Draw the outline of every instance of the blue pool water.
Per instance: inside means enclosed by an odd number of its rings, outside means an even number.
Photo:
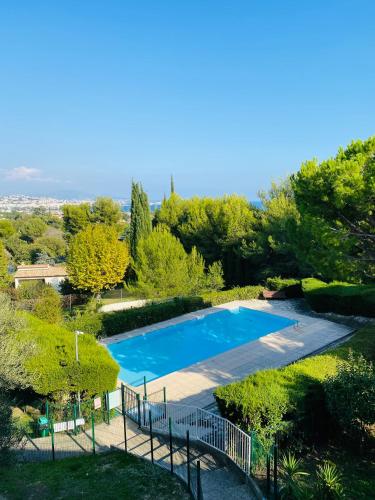
[[[287,318],[255,310],[241,307],[233,310],[225,310],[158,330],[139,336],[107,345],[110,353],[120,366],[120,379],[134,386],[142,385],[144,375],[150,381],[203,360],[209,358],[266,335],[297,323]]]

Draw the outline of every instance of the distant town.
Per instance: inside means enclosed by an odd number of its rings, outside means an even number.
[[[29,196],[20,194],[18,195],[0,195],[0,213],[18,211],[16,212],[32,213],[39,209],[46,211],[57,216],[62,216],[62,205],[69,204],[93,203],[94,199],[60,199],[49,197]],[[115,201],[120,205],[125,212],[130,212],[130,199],[116,199]],[[160,202],[150,202],[150,207],[153,212],[160,204]]]

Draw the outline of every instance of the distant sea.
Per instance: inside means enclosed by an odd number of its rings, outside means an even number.
[[[150,206],[151,212],[153,212],[158,208],[160,207],[162,202],[158,201],[160,202],[150,202]],[[249,202],[254,206],[259,209],[262,209],[263,207],[262,202],[259,200],[254,200]],[[125,212],[130,212],[131,207],[130,203],[128,203],[123,205],[122,206],[122,210]]]

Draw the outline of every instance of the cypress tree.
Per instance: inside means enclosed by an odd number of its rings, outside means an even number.
[[[137,247],[140,239],[149,235],[152,229],[150,208],[147,195],[143,190],[141,184],[133,182],[132,184],[131,197],[131,212],[130,235],[130,248],[133,259],[136,259],[137,253]]]
[[[174,194],[175,190],[174,183],[173,175],[171,175],[170,190],[171,195]]]

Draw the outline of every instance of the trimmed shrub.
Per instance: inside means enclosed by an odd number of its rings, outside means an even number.
[[[310,432],[311,428],[306,428],[306,416],[305,396],[308,392],[312,392],[314,387],[326,377],[335,373],[338,361],[335,356],[325,355],[319,355],[296,363],[280,369],[261,370],[240,381],[216,389],[215,395],[221,414],[247,430],[255,430],[262,441],[267,440],[268,436],[277,430],[290,433],[296,431],[296,424],[300,429],[304,424],[306,432]]]
[[[206,307],[201,297],[193,297],[191,298],[176,298],[171,301],[155,304],[151,304],[140,308],[136,308],[123,311],[105,314],[102,315],[102,333],[109,336],[145,326],[162,321],[167,320],[180,315],[198,310]]]
[[[318,312],[333,312],[345,315],[361,315],[371,317],[375,317],[375,285],[357,285],[340,282],[333,282],[328,284],[315,278],[302,279],[302,288],[305,297],[312,309]]]
[[[119,370],[117,363],[113,360],[105,347],[99,345],[91,335],[83,335],[79,337],[79,364],[75,359],[75,338],[71,331],[56,325],[51,325],[25,312],[27,327],[15,334],[20,346],[32,344],[33,348],[33,355],[28,357],[23,363],[24,376],[28,386],[38,394],[58,399],[62,396],[79,390],[85,395],[92,396],[114,388]]]
[[[289,279],[278,277],[274,277],[272,278],[267,278],[266,282],[266,286],[269,290],[276,291],[281,291],[285,292],[286,296],[289,298],[298,298],[303,297],[303,294],[301,284],[301,279],[289,278]]]
[[[346,343],[330,350],[324,354],[310,357],[283,368],[258,371],[242,380],[216,389],[215,396],[222,414],[236,424],[247,430],[256,430],[260,439],[266,440],[270,433],[279,430],[287,432],[292,436],[297,434],[304,438],[310,438],[312,433],[317,434],[326,433],[331,422],[327,419],[326,404],[324,395],[323,382],[336,374],[342,360],[348,359],[351,350],[356,354],[364,353],[369,360],[375,360],[375,345],[374,340],[375,326],[370,325],[361,329]]]
[[[210,292],[202,294],[202,298],[207,305],[210,306],[219,305],[225,303],[236,300],[244,300],[259,299],[262,292],[263,287],[259,286],[246,286],[244,287],[236,287],[229,290],[223,291]]]
[[[259,298],[262,290],[261,286],[249,286],[245,287],[240,287],[225,291],[210,292],[197,297],[185,297],[177,298],[159,303],[153,303],[139,308],[135,308],[117,312],[105,313],[85,312],[71,319],[67,320],[66,325],[71,331],[80,330],[97,336],[101,335],[110,336],[173,318],[178,316],[184,314],[235,300],[246,300]]]

